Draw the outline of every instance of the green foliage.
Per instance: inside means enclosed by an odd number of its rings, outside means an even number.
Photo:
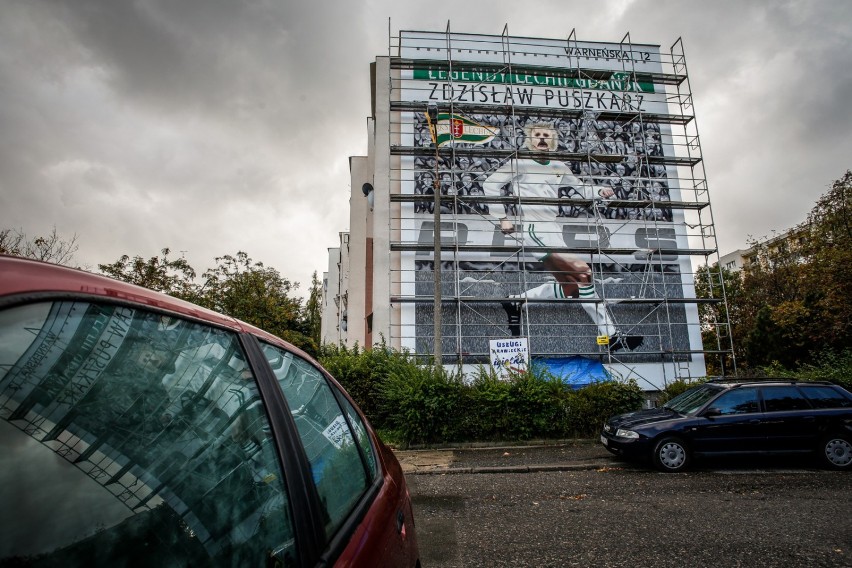
[[[127,255],[121,256],[116,262],[109,264],[99,264],[98,268],[104,274],[117,279],[190,301],[197,301],[199,289],[194,280],[196,275],[195,271],[184,258],[174,259],[169,259],[170,249],[165,247],[161,252],[162,256],[145,259],[139,256],[131,258]]]
[[[227,255],[216,258],[217,266],[206,271],[203,276],[204,283],[200,290],[198,304],[242,320],[289,341],[312,355],[317,354],[318,346],[310,337],[304,318],[300,299],[292,295],[298,286],[280,275],[278,271],[253,260],[244,252],[238,252],[236,256]]]
[[[679,379],[668,384],[661,393],[658,403],[661,405],[664,404],[673,398],[694,387],[706,382],[706,379],[691,380]]]
[[[291,342],[311,355],[317,355],[319,342],[316,313],[308,313],[302,306],[301,299],[294,295],[298,285],[281,276],[277,270],[254,261],[244,252],[216,258],[216,266],[205,271],[200,285],[196,280],[196,271],[184,258],[174,259],[169,257],[170,249],[164,248],[160,256],[147,259],[124,255],[114,263],[98,265],[101,272],[111,277],[175,296],[244,321]],[[315,275],[313,285],[317,286],[318,282]],[[315,297],[314,310],[319,304]]]
[[[642,394],[635,382],[624,383],[612,382],[593,385],[576,391],[545,372],[516,373],[505,379],[498,378],[491,370],[481,367],[472,379],[466,382],[458,375],[433,366],[420,366],[411,354],[390,349],[384,343],[371,350],[325,346],[319,360],[353,397],[384,438],[400,444],[433,444],[470,441],[523,440],[537,438],[587,437],[596,435],[604,419],[614,414],[637,409],[642,404]]]
[[[564,432],[567,418],[567,401],[570,388],[551,376],[534,370],[528,373],[513,373],[506,379],[500,379],[489,369],[480,368],[477,376],[465,387],[467,404],[466,410],[460,421],[457,437],[466,440],[497,440],[504,439],[521,440],[535,438],[558,437]]]
[[[305,322],[309,337],[313,341],[316,346],[320,346],[322,342],[321,337],[322,303],[322,295],[323,293],[322,284],[319,279],[316,271],[314,271],[308,298],[305,308]]]
[[[829,349],[836,352],[844,350],[852,341],[852,320],[849,316],[852,311],[852,171],[847,171],[843,177],[833,183],[828,192],[821,197],[808,216],[807,225],[808,230],[802,246],[803,253],[809,260],[810,267],[818,277],[810,284],[816,289],[812,295],[812,310],[819,325],[812,330],[813,341],[820,346],[818,350]]]
[[[779,242],[753,243],[754,260],[745,271],[743,278],[743,300],[748,306],[747,310],[749,317],[743,337],[743,345],[746,359],[751,366],[762,365],[774,360],[782,360],[784,365],[794,365],[809,357],[812,346],[811,335],[815,329],[813,307],[818,288],[807,258],[801,255],[801,250],[790,245],[785,239]]]
[[[374,427],[382,427],[387,421],[384,401],[381,389],[386,378],[392,376],[405,376],[419,371],[419,367],[413,357],[406,352],[396,352],[388,348],[383,341],[370,350],[365,350],[356,345],[350,349],[343,345],[323,345],[317,358],[330,374],[337,379],[364,412],[369,416]]]
[[[841,352],[826,351],[815,357],[813,361],[802,365],[795,369],[786,368],[777,361],[760,369],[760,374],[768,377],[798,379],[808,381],[829,381],[852,391],[852,350],[848,349]]]
[[[640,388],[634,379],[626,382],[610,381],[591,384],[577,391],[570,403],[570,430],[578,436],[591,436],[598,432],[606,419],[613,415],[636,410],[640,408],[644,397]]]
[[[696,298],[711,301],[698,304],[699,318],[701,327],[703,346],[708,353],[706,360],[709,375],[724,375],[734,366],[730,356],[713,356],[715,352],[731,350],[733,343],[734,355],[739,359],[742,355],[735,349],[742,344],[739,337],[730,335],[742,329],[740,323],[743,317],[742,310],[742,280],[739,273],[713,265],[699,267],[695,276]],[[727,298],[727,303],[720,300]]]
[[[465,399],[466,389],[459,376],[448,373],[439,367],[415,367],[406,368],[404,373],[395,373],[387,377],[380,387],[381,392],[389,425],[398,432],[406,443],[426,444],[457,439],[462,415],[466,409]]]
[[[752,250],[748,266],[740,273],[727,273],[716,266],[699,269],[695,292],[699,298],[719,297],[723,283],[728,301],[727,312],[721,304],[700,304],[699,310],[705,347],[709,352],[717,349],[716,331],[725,329],[716,322],[729,322],[739,374],[755,374],[762,368],[776,364],[793,372],[808,369],[818,357],[825,357],[825,352],[842,353],[852,342],[852,241],[852,171],[847,171],[841,179],[835,181],[810,212],[806,222],[777,238],[749,243]],[[726,360],[726,369],[708,357],[708,369],[711,374],[722,374],[731,367]]]

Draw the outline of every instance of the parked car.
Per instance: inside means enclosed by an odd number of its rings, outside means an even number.
[[[599,440],[611,453],[629,458],[650,459],[659,470],[670,472],[686,470],[694,456],[815,453],[828,467],[845,470],[852,469],[852,394],[837,385],[824,382],[802,382],[786,380],[763,380],[759,381],[722,381],[705,383],[676,396],[660,408],[642,410],[612,417],[606,421]]]
[[[341,386],[313,359],[287,342],[240,321],[152,291],[82,271],[0,255],[0,508],[0,565],[65,566],[417,566],[419,561],[411,502],[400,465]]]

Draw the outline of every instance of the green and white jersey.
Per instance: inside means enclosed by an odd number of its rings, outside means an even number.
[[[586,199],[592,199],[596,194],[596,187],[585,184],[575,175],[566,163],[552,160],[545,162],[529,159],[509,160],[494,172],[483,182],[483,190],[486,196],[500,197],[503,186],[511,184],[512,194],[521,198],[559,198],[559,187],[572,187]],[[518,206],[517,220],[526,223],[541,221],[554,222],[559,210],[555,204],[534,204],[526,203]],[[498,218],[507,217],[502,206],[490,206],[491,216]]]

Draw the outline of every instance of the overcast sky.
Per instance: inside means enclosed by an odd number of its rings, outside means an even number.
[[[388,33],[407,30],[453,31],[499,35],[507,24],[511,35],[566,38],[574,28],[578,41],[620,41],[628,31],[633,42],[661,44],[665,51],[682,36],[721,253],[745,247],[749,237],[760,237],[802,221],[819,196],[852,165],[852,1],[779,1],[504,1],[302,0],[0,0],[0,228],[15,228],[34,236],[56,230],[64,236],[78,235],[77,262],[93,269],[124,254],[149,257],[168,246],[200,271],[214,265],[214,257],[243,251],[308,289],[312,272],[327,270],[327,248],[337,246],[339,232],[348,230],[349,156],[367,154],[366,118],[370,113],[369,63],[388,52]]]

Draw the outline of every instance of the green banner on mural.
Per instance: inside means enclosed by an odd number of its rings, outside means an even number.
[[[629,92],[655,93],[654,83],[631,80],[630,73],[626,72],[616,72],[607,80],[583,78],[576,78],[546,73],[511,73],[477,70],[450,71],[438,69],[416,68],[413,72],[413,79],[418,80],[487,83],[528,85],[554,87]]]

